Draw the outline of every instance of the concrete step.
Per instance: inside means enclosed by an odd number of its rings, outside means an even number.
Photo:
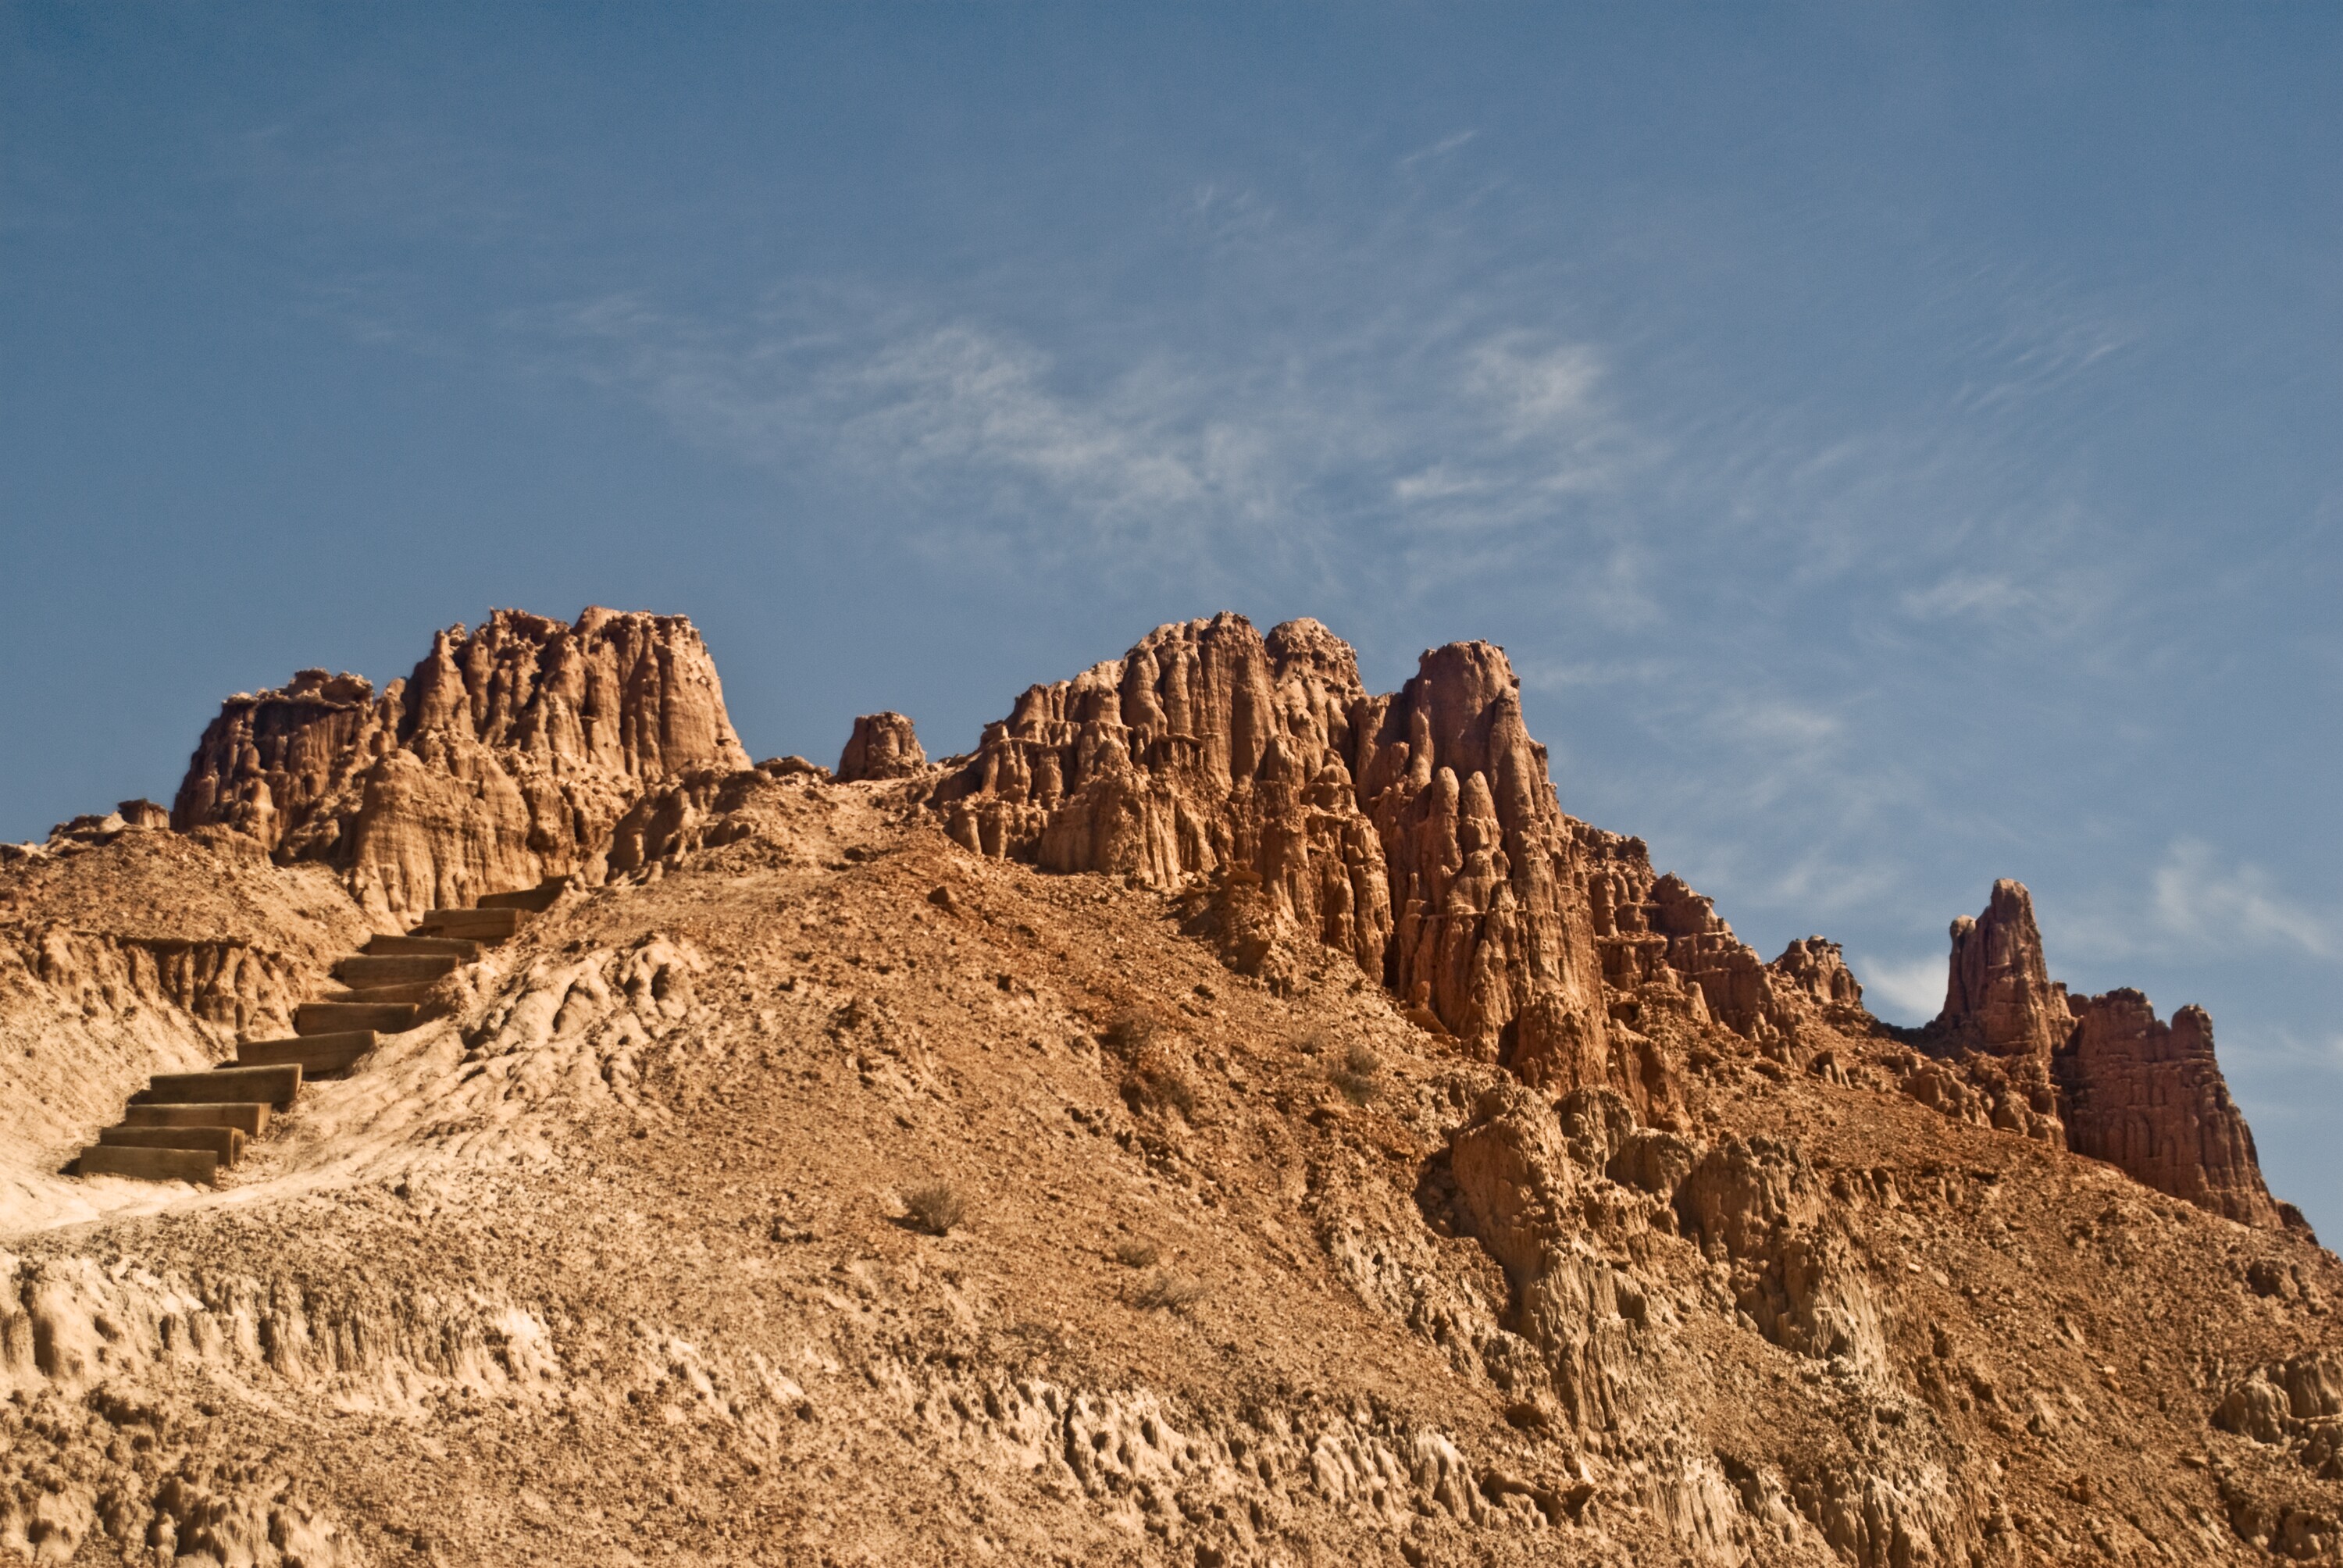
[[[298,1065],[305,1081],[345,1070],[375,1049],[379,1037],[370,1029],[261,1041],[248,1041],[238,1044],[235,1067]]]
[[[261,1101],[281,1108],[291,1103],[302,1082],[302,1069],[297,1065],[222,1067],[208,1072],[156,1075],[146,1089],[132,1096],[132,1103],[173,1105],[235,1103]]]
[[[551,906],[569,886],[569,878],[564,877],[547,880],[533,889],[508,891],[483,896],[476,901],[478,910],[513,910],[534,913],[542,912]]]
[[[354,989],[431,982],[458,968],[461,960],[451,955],[384,955],[364,954],[344,958],[334,967],[334,977]]]
[[[248,1138],[257,1138],[266,1130],[272,1108],[266,1101],[247,1101],[182,1104],[130,1104],[126,1110],[122,1125],[128,1127],[160,1128],[227,1127],[242,1131]]]
[[[446,955],[455,957],[461,964],[477,960],[485,950],[482,942],[461,938],[376,935],[367,943],[364,951],[370,956],[399,957],[427,955]]]
[[[527,919],[525,911],[505,909],[472,910],[430,910],[413,930],[412,935],[463,938],[486,942],[499,941],[515,934]]]
[[[336,989],[312,999],[315,1002],[342,1005],[365,1004],[420,1004],[428,998],[436,982],[415,983]]]
[[[307,1036],[366,1030],[385,1033],[399,1033],[416,1025],[419,1010],[415,1005],[366,1002],[306,1002],[297,1008],[295,1019],[296,1034]]]
[[[204,1150],[160,1149],[102,1143],[85,1148],[77,1161],[77,1171],[84,1176],[108,1174],[147,1180],[215,1183],[220,1161],[216,1154]]]
[[[242,1155],[246,1136],[241,1131],[227,1127],[145,1127],[123,1125],[103,1130],[99,1134],[100,1145],[152,1149],[205,1150],[214,1154],[222,1168],[235,1165]]]

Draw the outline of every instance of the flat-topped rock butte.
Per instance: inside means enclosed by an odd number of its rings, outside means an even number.
[[[403,680],[314,671],[222,704],[170,808],[131,800],[0,857],[0,1553],[59,1563],[859,1563],[2015,1564],[2343,1561],[2343,1269],[2264,1181],[2202,1008],[2066,992],[2020,883],[1952,924],[1945,1008],[1918,1030],[1877,1020],[1835,943],[1815,935],[1765,959],[1638,840],[1568,816],[1502,649],[1473,641],[1431,649],[1398,692],[1366,690],[1350,646],[1313,620],[1260,630],[1233,614],[1157,628],[1121,658],[1025,692],[961,754],[932,760],[904,713],[857,719],[834,769],[743,749],[706,645],[685,618],[590,609],[572,624],[508,610],[442,633]]]

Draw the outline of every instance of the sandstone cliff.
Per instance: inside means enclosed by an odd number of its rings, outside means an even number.
[[[2215,1060],[2212,1021],[2203,1008],[2185,1005],[2165,1024],[2141,992],[2127,989],[2080,1000],[2078,1024],[2053,1063],[2063,1091],[2068,1147],[2080,1153],[2111,1162],[2142,1183],[2245,1223],[2270,1228],[2285,1221],[2264,1182],[2250,1131]]]
[[[171,813],[175,828],[223,824],[256,839],[279,863],[317,860],[337,869],[368,915],[388,924],[433,906],[468,904],[479,896],[580,871],[590,873],[610,829],[651,783],[698,768],[747,766],[748,759],[727,717],[716,669],[698,633],[685,618],[588,608],[574,625],[513,611],[495,611],[477,631],[445,630],[409,677],[376,692],[366,678],[305,669],[286,689],[229,699],[199,743]]]
[[[1275,968],[1282,944],[1315,942],[1345,953],[1426,1024],[1561,1089],[1605,1083],[1649,1111],[1672,1099],[1677,1070],[1664,1047],[1633,1027],[1646,1008],[1775,1040],[1836,1007],[1859,1010],[1860,992],[1832,945],[1812,938],[1768,966],[1681,879],[1655,875],[1642,841],[1594,829],[1562,812],[1541,747],[1523,725],[1518,683],[1502,649],[1476,641],[1426,651],[1416,676],[1393,695],[1367,694],[1352,648],[1314,620],[1288,622],[1263,638],[1242,616],[1162,626],[1123,657],[1058,685],[1031,688],[933,796],[952,836],[969,849],[1063,870],[1104,870],[1166,890],[1209,878],[1218,890],[1211,921],[1252,972]]]
[[[2116,1165],[2137,1181],[2241,1222],[2266,1227],[2302,1225],[2299,1212],[2269,1198],[2248,1130],[2215,1060],[2211,1020],[2202,1008],[2184,1007],[2167,1026],[2141,993],[2127,989],[2077,1000],[2051,978],[2029,892],[2021,883],[1996,880],[1983,913],[1954,920],[1946,1006],[1922,1036],[1966,1081],[1946,1077],[1938,1066],[1919,1067],[1906,1081],[1906,1091],[1948,1112],[2028,1134]]]

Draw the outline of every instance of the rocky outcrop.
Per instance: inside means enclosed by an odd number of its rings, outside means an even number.
[[[2002,1057],[2046,1059],[2072,1032],[2074,1022],[2063,986],[2051,980],[2028,890],[2014,879],[1996,881],[1986,909],[1975,920],[1964,916],[1953,921],[1946,1000],[1935,1024],[1950,1041]]]
[[[2029,893],[2022,884],[2005,878],[1995,882],[1986,909],[1976,918],[1958,917],[1951,925],[1946,1001],[1923,1034],[1938,1064],[1925,1064],[1904,1081],[1906,1091],[1948,1113],[2060,1145],[2065,1141],[2057,1089],[2051,1078],[2051,1055],[2071,1035],[2074,1025],[2064,986],[2051,980]]]
[[[223,824],[257,839],[280,864],[310,859],[334,866],[369,916],[387,921],[559,876],[598,871],[596,859],[611,827],[653,782],[699,768],[745,769],[749,760],[727,717],[716,669],[698,633],[685,618],[588,608],[574,625],[513,611],[497,611],[474,633],[459,626],[437,635],[428,658],[377,694],[364,678],[305,669],[284,689],[230,698],[200,741],[170,815],[176,829]]]
[[[1228,868],[1257,875],[1280,928],[1349,953],[1367,973],[1383,977],[1393,921],[1382,840],[1360,805],[1353,768],[1368,704],[1351,649],[1313,620],[1284,624],[1263,638],[1242,617],[1228,615],[1160,628],[1123,657],[1062,683],[1030,688],[1005,719],[988,726],[970,761],[941,783],[933,799],[951,836],[970,849],[1066,871],[1107,871],[1165,889]]]
[[[1108,871],[1166,890],[1210,880],[1213,900],[1191,923],[1246,972],[1273,973],[1282,943],[1315,941],[1348,954],[1422,1023],[1558,1089],[1602,1084],[1629,1097],[1642,1114],[1665,1115],[1676,1068],[1651,1040],[1622,1028],[1615,993],[1759,1038],[1780,1036],[1833,1007],[1860,1009],[1860,991],[1832,945],[1811,938],[1769,967],[1679,878],[1654,874],[1643,841],[1594,830],[1561,811],[1542,747],[1525,730],[1517,681],[1502,649],[1483,642],[1457,642],[1423,654],[1417,675],[1393,695],[1367,694],[1352,648],[1314,620],[1286,622],[1262,637],[1239,615],[1160,627],[1129,653],[1066,682],[1031,688],[932,797],[951,835],[970,849],[1068,871]]]
[[[929,763],[909,717],[891,711],[857,717],[835,776],[840,782],[902,779],[924,772]]]
[[[1946,1007],[1920,1036],[1931,1053],[1903,1079],[1905,1091],[1949,1115],[2034,1136],[2116,1165],[2139,1182],[2244,1223],[2268,1228],[2302,1226],[2298,1211],[2272,1201],[2260,1172],[2252,1137],[2215,1060],[2211,1019],[2201,1007],[2185,1007],[2166,1025],[2142,993],[2129,989],[2075,1000],[2051,977],[2027,889],[2006,878],[1996,882],[1982,915],[1953,921]]]
[[[1392,697],[1366,694],[1351,648],[1313,620],[1286,622],[1263,638],[1240,616],[1161,627],[1124,657],[1065,683],[1031,689],[934,797],[953,838],[985,854],[1031,859],[1051,869],[1114,871],[1160,888],[1232,870],[1274,930],[1332,946],[1483,1056],[1496,1055],[1533,998],[1550,991],[1565,1008],[1599,1013],[1601,971],[1585,901],[1576,827],[1558,810],[1542,749],[1522,726],[1517,684],[1501,649],[1483,643],[1458,643],[1425,653],[1417,677]]]
[[[2158,1020],[2147,998],[2137,990],[2126,989],[2080,1000],[2071,1041],[2054,1060],[2062,1091],[2068,1144],[2075,1151],[2115,1164],[2144,1184],[2247,1224],[2277,1228],[2282,1220],[2260,1173],[2253,1138],[2216,1061],[2211,1019],[2199,1006],[2183,1006],[2167,1024]]]

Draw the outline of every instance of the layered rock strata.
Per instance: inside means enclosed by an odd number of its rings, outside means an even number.
[[[170,815],[175,829],[223,824],[258,839],[280,864],[311,859],[334,866],[369,916],[390,922],[436,905],[468,904],[480,895],[598,869],[594,862],[612,826],[652,783],[697,768],[745,768],[749,760],[728,718],[715,666],[688,619],[588,608],[574,625],[513,611],[495,611],[477,631],[444,630],[410,676],[377,692],[364,678],[305,669],[285,689],[228,699],[198,745]]]

